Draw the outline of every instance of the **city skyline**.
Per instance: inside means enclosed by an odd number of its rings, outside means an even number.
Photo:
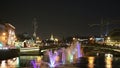
[[[100,33],[100,26],[98,26],[90,27],[89,24],[100,24],[102,19],[105,21],[111,22],[113,20],[120,20],[120,11],[119,6],[120,8],[119,2],[110,0],[111,1],[80,1],[68,0],[70,1],[65,0],[57,1],[53,0],[53,1],[46,0],[46,1],[31,0],[27,0],[25,1],[21,0],[15,1],[17,0],[13,0],[11,1],[1,1],[0,6],[1,11],[0,12],[0,19],[4,21],[8,21],[9,22],[16,27],[16,33],[21,33],[26,32],[32,35],[34,31],[33,28],[33,19],[36,18],[37,24],[37,35],[42,38],[48,38],[52,34],[59,37],[77,35],[75,34],[82,35],[90,35],[94,34],[95,35],[99,35]],[[119,25],[109,25],[111,29],[112,28],[115,27],[119,28]],[[105,30],[105,25],[104,28]]]

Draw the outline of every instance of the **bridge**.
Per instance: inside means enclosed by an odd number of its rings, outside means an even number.
[[[114,55],[115,56],[120,56],[120,48],[112,46],[105,45],[101,45],[97,44],[99,45],[89,45],[81,46],[85,49],[87,49],[88,52],[97,53],[102,53],[106,54],[109,53]],[[85,50],[85,51],[86,51],[87,50]]]
[[[62,46],[58,45],[60,46],[54,45],[50,45],[52,46],[48,46],[34,47],[24,48],[20,48],[20,55],[42,55],[42,53],[48,49],[58,49],[63,47],[67,48],[69,46],[61,45]],[[93,51],[97,53],[98,52],[111,53],[118,56],[120,53],[120,49],[115,47],[104,45],[105,46],[101,45],[82,45],[80,46],[84,49],[86,49],[92,52]]]
[[[46,46],[34,47],[21,48],[20,49],[20,55],[40,55],[40,53],[41,53],[48,49],[58,49],[64,47],[65,47],[66,49],[67,45],[49,45],[51,46]]]
[[[20,55],[39,55],[39,47],[29,47],[27,48],[20,48]]]

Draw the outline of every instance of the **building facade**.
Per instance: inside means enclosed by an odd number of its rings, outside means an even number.
[[[3,46],[10,45],[8,46],[13,46],[15,42],[16,38],[15,31],[15,27],[9,23],[1,23],[0,26],[0,42],[1,42]]]

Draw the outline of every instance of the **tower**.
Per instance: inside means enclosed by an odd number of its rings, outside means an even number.
[[[102,17],[101,22],[99,25],[100,25],[100,37],[103,37],[103,31],[104,21]]]
[[[33,37],[34,41],[36,41],[37,33],[36,35],[37,29],[37,23],[36,18],[34,18],[33,23],[33,29],[34,33],[33,31]]]
[[[51,34],[50,40],[54,40],[53,34]]]

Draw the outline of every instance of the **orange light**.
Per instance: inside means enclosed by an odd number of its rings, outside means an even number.
[[[5,34],[7,33],[2,33],[3,36],[7,35]]]

